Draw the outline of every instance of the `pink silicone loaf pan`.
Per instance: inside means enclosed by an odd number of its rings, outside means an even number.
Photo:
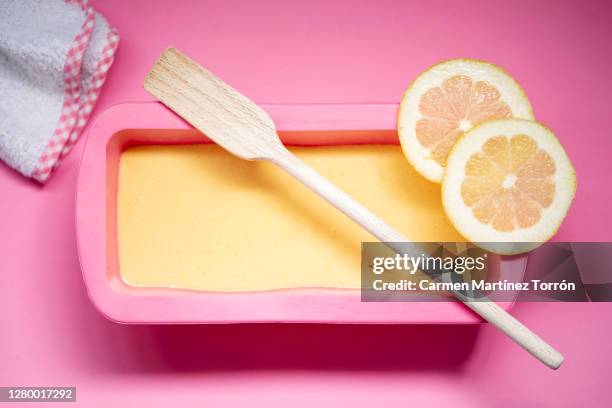
[[[76,197],[76,222],[79,256],[86,288],[95,307],[107,318],[121,323],[188,323],[209,324],[214,323],[281,322],[389,324],[408,323],[446,324],[477,323],[483,320],[459,302],[410,302],[380,303],[362,302],[359,289],[289,289],[254,292],[211,292],[164,288],[142,288],[128,285],[121,279],[117,245],[116,202],[119,164],[122,151],[129,146],[148,144],[179,144],[212,143],[159,103],[124,103],[111,107],[97,118],[88,135],[81,162]],[[375,144],[397,144],[396,119],[397,104],[321,104],[317,105],[262,105],[274,120],[284,143],[296,145]],[[503,258],[500,273],[523,274],[527,257]],[[512,303],[504,303],[502,307],[509,309]]]

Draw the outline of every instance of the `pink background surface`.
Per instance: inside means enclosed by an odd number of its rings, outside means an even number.
[[[611,304],[518,304],[512,313],[565,354],[566,362],[558,372],[547,369],[490,326],[352,326],[294,325],[186,326],[122,326],[107,321],[94,310],[85,293],[75,247],[74,196],[82,140],[43,189],[0,164],[0,385],[77,385],[80,406],[134,402],[154,406],[215,402],[309,405],[322,402],[358,405],[388,403],[470,406],[569,406],[585,403],[595,406],[610,406],[612,311]],[[610,93],[612,87],[611,4],[604,1],[548,2],[514,2],[504,5],[487,2],[350,2],[111,1],[92,1],[122,35],[117,58],[93,117],[114,103],[152,99],[141,88],[141,80],[163,48],[174,44],[258,102],[395,102],[418,72],[443,58],[470,57],[488,60],[504,67],[523,85],[533,104],[537,118],[554,129],[575,164],[580,184],[573,208],[556,239],[612,241],[612,221],[609,215],[612,132]]]

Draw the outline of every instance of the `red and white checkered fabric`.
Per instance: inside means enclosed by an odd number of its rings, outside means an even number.
[[[113,29],[109,30],[103,50],[94,72],[86,83],[82,82],[82,72],[84,55],[90,42],[96,19],[95,12],[89,5],[87,0],[66,0],[66,3],[75,3],[86,13],[86,17],[68,52],[63,72],[64,80],[64,99],[61,113],[58,123],[50,140],[39,159],[38,163],[31,176],[41,183],[45,183],[66,154],[71,150],[88,120],[96,102],[106,78],[109,69],[113,62],[119,39],[117,32]]]

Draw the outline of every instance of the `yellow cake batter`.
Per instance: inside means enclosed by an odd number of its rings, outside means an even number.
[[[181,146],[138,146],[127,149],[121,156],[118,189],[118,233],[120,274],[129,285],[152,287],[175,287],[216,291],[235,291],[306,287],[360,287],[360,242],[377,240],[333,207],[272,164],[239,160],[215,145],[185,145]],[[440,200],[440,186],[428,181],[416,173],[404,157],[398,146],[366,145],[367,146],[297,147],[290,150],[413,241],[464,241],[445,217]]]

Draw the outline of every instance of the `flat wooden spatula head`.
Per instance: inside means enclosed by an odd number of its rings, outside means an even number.
[[[271,117],[252,101],[176,49],[168,48],[154,65],[144,81],[144,88],[180,116],[222,147],[241,158],[251,160],[272,158],[278,150],[283,148]]]

